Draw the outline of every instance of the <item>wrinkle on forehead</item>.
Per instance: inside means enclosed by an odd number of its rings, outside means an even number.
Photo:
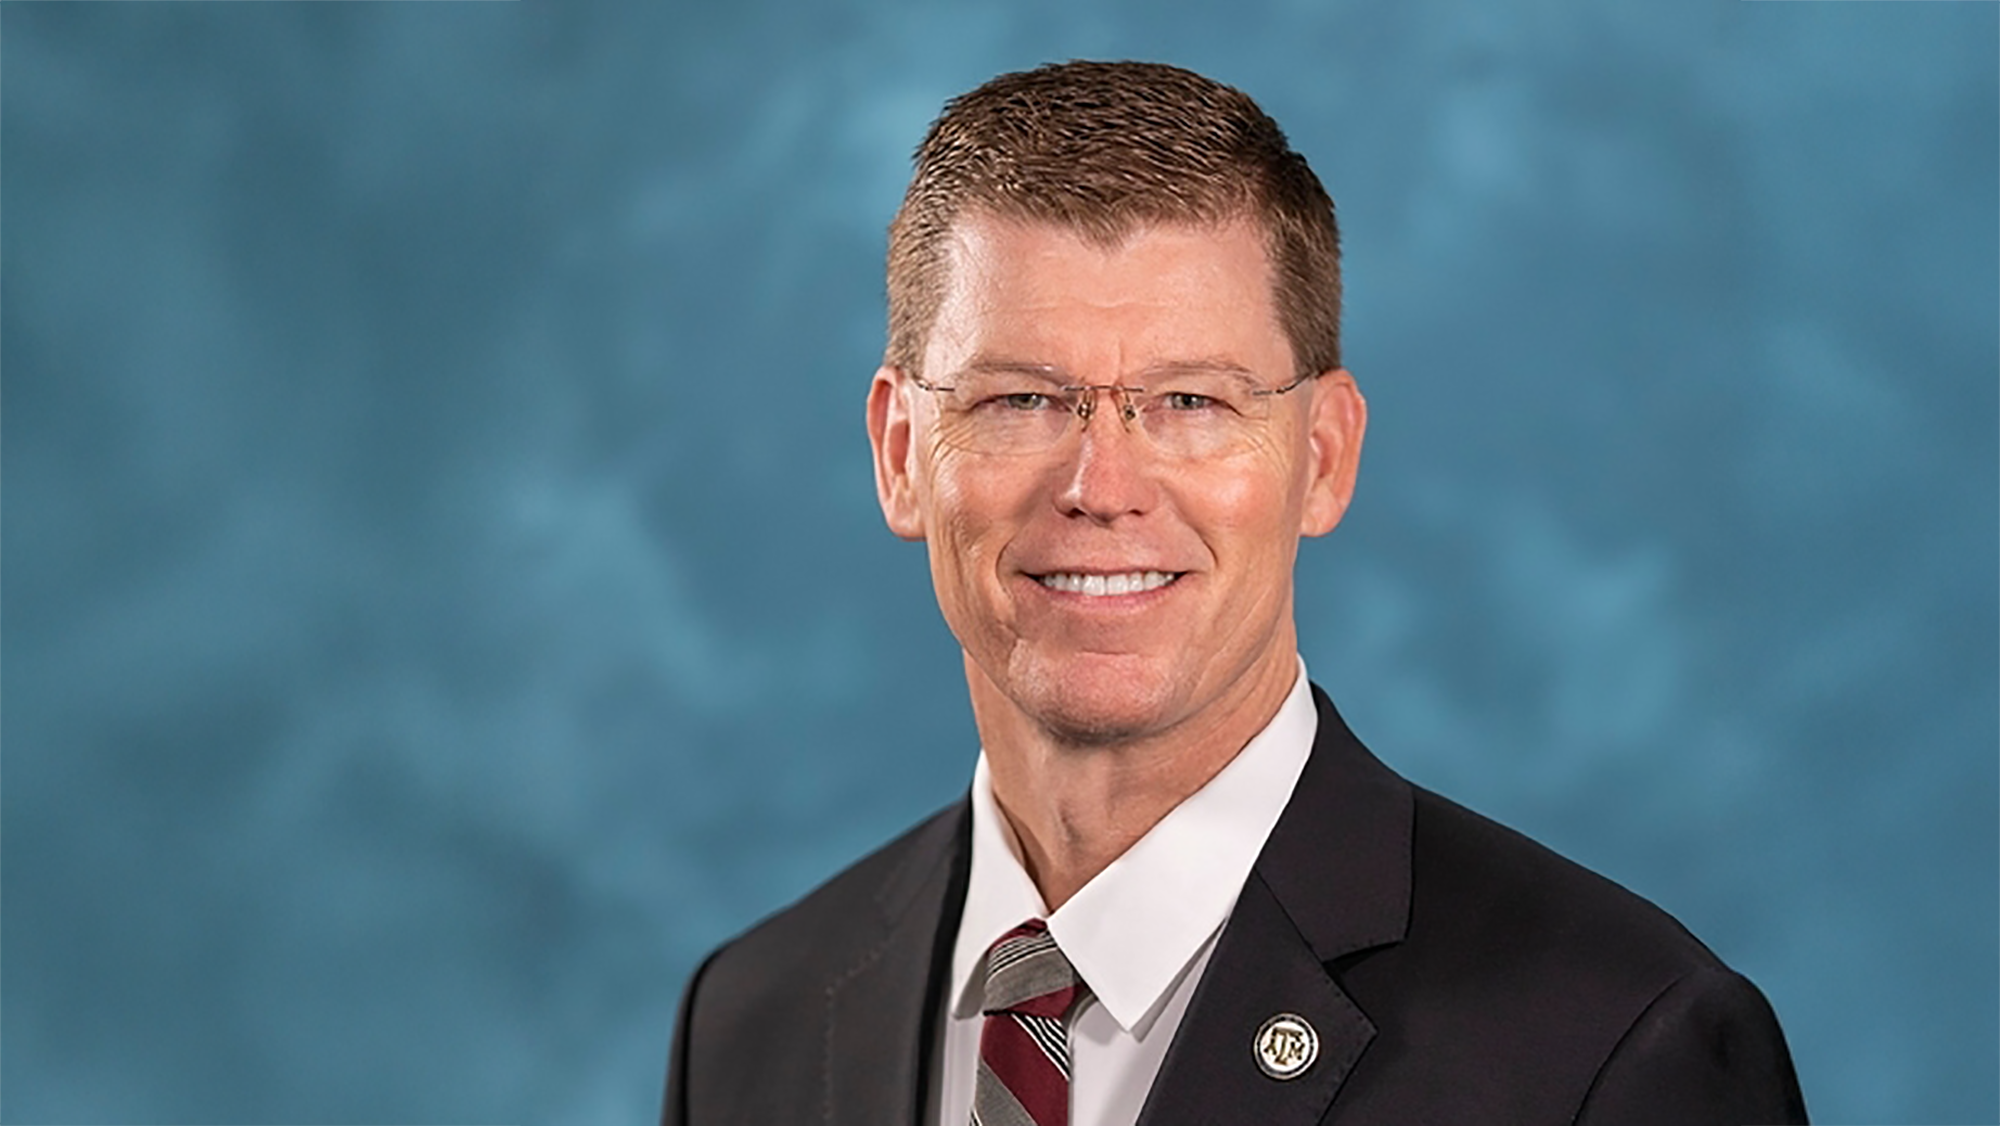
[[[950,370],[987,362],[1049,367],[1060,366],[1012,341],[1002,347],[973,335],[993,325],[989,314],[1000,308],[1018,315],[1086,309],[1112,315],[1132,309],[1140,316],[1155,305],[1223,300],[1239,304],[1239,314],[1254,326],[1250,335],[1282,341],[1286,361],[1275,370],[1258,372],[1247,356],[1217,353],[1206,347],[1139,357],[1124,357],[1115,324],[1106,325],[1106,346],[1122,351],[1111,364],[1123,373],[1131,362],[1149,369],[1226,367],[1278,379],[1292,375],[1291,347],[1278,313],[1273,265],[1259,224],[1248,214],[1215,223],[1173,221],[1133,224],[1115,244],[1068,226],[980,211],[960,217],[945,240],[945,286],[925,351],[924,368],[942,371],[931,362],[943,352]],[[1195,256],[1195,264],[1145,236],[1206,240],[1225,254]],[[1129,254],[1172,260],[1174,266],[1149,276],[1158,286],[1136,285]],[[1247,271],[1259,282],[1248,290],[1240,284]],[[1047,259],[1045,269],[1037,269],[1036,257]]]

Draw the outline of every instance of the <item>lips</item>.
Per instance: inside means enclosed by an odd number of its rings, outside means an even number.
[[[1162,588],[1178,580],[1182,573],[1147,570],[1118,573],[1054,572],[1032,576],[1047,589],[1091,597],[1108,597],[1142,593]]]

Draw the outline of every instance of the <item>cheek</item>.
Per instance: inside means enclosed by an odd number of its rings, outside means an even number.
[[[938,563],[955,575],[961,586],[994,581],[997,560],[1021,522],[1026,492],[1010,475],[994,467],[966,464],[948,456],[936,462],[936,470],[931,476],[927,520],[934,533],[934,549]]]
[[[1241,472],[1220,476],[1198,491],[1203,526],[1215,530],[1217,542],[1213,545],[1218,554],[1269,555],[1295,535],[1302,507],[1304,488],[1281,458],[1263,458],[1244,466]]]

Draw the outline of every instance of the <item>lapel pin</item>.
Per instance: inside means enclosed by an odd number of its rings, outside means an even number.
[[[1319,1045],[1316,1031],[1304,1018],[1292,1013],[1280,1013],[1266,1020],[1256,1034],[1253,1053],[1260,1069],[1273,1079],[1284,1080],[1295,1078],[1305,1072],[1316,1059]]]

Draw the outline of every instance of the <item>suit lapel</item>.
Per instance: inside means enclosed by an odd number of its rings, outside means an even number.
[[[969,807],[961,803],[958,818],[941,818],[926,841],[915,842],[906,863],[884,883],[875,903],[882,924],[878,936],[826,988],[825,1039],[821,1116],[827,1125],[886,1126],[922,1123],[929,1112],[938,1017],[969,871]]]
[[[1253,871],[1165,1059],[1139,1119],[1140,1126],[1171,1126],[1182,1123],[1245,1122],[1268,1126],[1303,1126],[1318,1122],[1345,1077],[1375,1035],[1375,1028],[1339,987],[1293,929],[1267,884]],[[1303,1019],[1318,1035],[1316,1061],[1295,1079],[1275,1080],[1257,1065],[1255,1042],[1263,1023],[1280,1013]]]
[[[1314,687],[1319,723],[1311,758],[1235,905],[1139,1118],[1140,1126],[1239,1121],[1269,1126],[1318,1124],[1375,1034],[1375,1026],[1342,989],[1327,965],[1349,954],[1400,940],[1407,930],[1413,797],[1408,784],[1373,758],[1348,730],[1325,695]],[[1273,1079],[1257,1066],[1256,1039],[1266,1020],[1283,1013],[1302,1018],[1319,1037],[1315,1061],[1293,1079]]]

